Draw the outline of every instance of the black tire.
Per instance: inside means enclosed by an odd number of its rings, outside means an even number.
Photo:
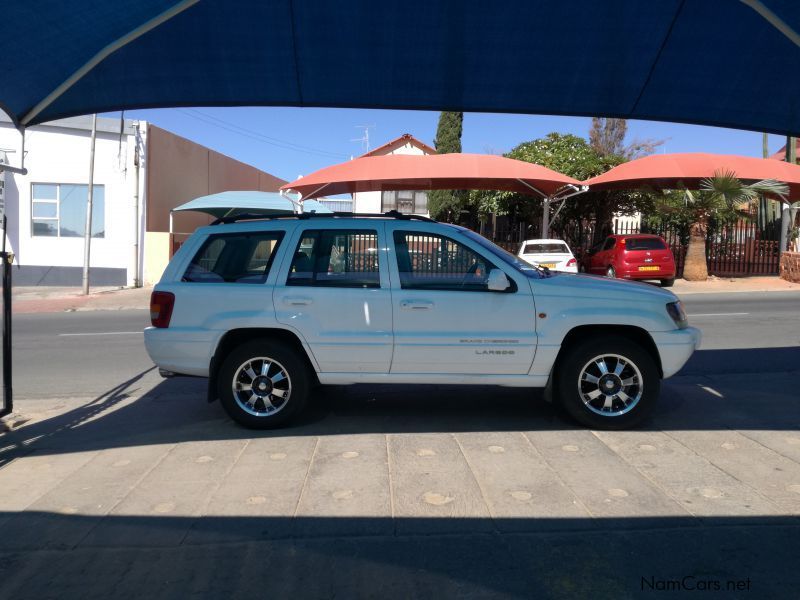
[[[613,266],[609,266],[607,269],[606,276],[609,278],[616,278],[616,272]]]
[[[661,287],[666,288],[672,287],[676,279],[672,278],[670,279],[661,279],[660,281]]]
[[[636,342],[622,336],[603,336],[578,343],[567,349],[566,354],[560,358],[554,375],[556,398],[562,408],[577,421],[586,427],[603,430],[622,430],[636,427],[651,414],[660,393],[660,376],[655,360],[649,352]],[[591,409],[602,411],[609,395],[601,394],[595,403],[583,401],[586,395],[595,391],[592,387],[596,385],[598,392],[612,376],[604,380],[602,375],[596,384],[587,381],[579,384],[585,368],[597,373],[603,372],[590,362],[602,356],[607,358],[603,361],[609,371],[613,371],[618,364],[614,356],[620,357],[629,365],[624,367],[612,391],[612,408],[606,416]],[[639,385],[630,385],[619,389],[623,393],[637,394],[638,399],[626,413],[625,402],[615,395],[616,386],[626,381],[638,381]],[[638,377],[630,365],[639,371]]]
[[[312,376],[305,361],[294,348],[282,342],[268,339],[257,339],[245,343],[231,351],[223,361],[219,369],[217,381],[219,397],[223,407],[230,417],[245,427],[253,429],[270,429],[283,426],[298,416],[305,407],[312,384]],[[234,378],[242,385],[250,384],[254,387],[265,386],[261,395],[257,394],[250,412],[244,408],[246,391],[237,393],[243,404],[234,396]],[[251,361],[255,361],[251,368],[259,376],[253,379],[241,368]],[[267,369],[268,382],[264,380],[259,367],[263,367],[265,361],[260,359],[268,359],[271,364]],[[284,399],[271,393],[280,389],[285,393],[288,388],[288,396]],[[286,379],[277,379],[282,370]],[[265,397],[273,407],[272,411],[268,406]],[[272,379],[276,379],[274,387]]]

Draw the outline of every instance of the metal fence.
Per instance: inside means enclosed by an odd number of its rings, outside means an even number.
[[[723,276],[777,275],[779,271],[780,255],[779,241],[774,239],[776,229],[760,227],[754,214],[730,223],[710,223],[706,241],[706,255],[709,274]],[[644,233],[660,235],[672,251],[676,264],[677,276],[682,278],[689,241],[689,229],[668,224],[649,225],[645,222],[636,224],[629,221],[615,220],[612,228],[599,238],[612,233],[621,235]],[[562,223],[557,237],[566,241],[578,259],[592,246],[595,238],[596,223],[590,219]],[[530,234],[530,229],[517,227],[506,231],[488,232],[491,240],[508,251],[516,254],[523,240],[538,237]]]

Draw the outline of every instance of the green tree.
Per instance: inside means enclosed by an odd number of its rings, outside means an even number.
[[[612,155],[602,156],[584,138],[570,134],[562,134],[553,132],[542,138],[520,144],[504,156],[541,165],[570,176],[581,181],[600,174],[625,161],[623,157]],[[563,231],[563,223],[573,219],[596,219],[595,235],[596,242],[608,233],[615,212],[630,215],[649,203],[649,194],[642,192],[603,191],[586,193],[567,200],[559,213],[559,219],[552,222],[551,227],[559,236]],[[507,192],[477,192],[472,193],[473,201],[482,215],[493,213],[510,215],[523,222],[537,221],[541,217],[542,201],[534,196]]]
[[[428,210],[433,218],[453,222],[459,221],[462,210],[469,210],[469,194],[462,190],[435,190],[428,193]],[[434,145],[439,154],[454,153],[460,153],[462,149],[461,140],[463,128],[463,112],[451,112],[443,111],[440,115]]]

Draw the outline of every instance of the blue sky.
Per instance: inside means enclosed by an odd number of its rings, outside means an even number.
[[[362,154],[365,150],[363,143],[355,140],[364,136],[362,126],[369,126],[370,147],[374,148],[404,133],[409,133],[432,145],[439,112],[348,109],[283,108],[243,107],[239,108],[185,108],[127,111],[126,118],[142,119],[287,180]],[[505,153],[519,143],[541,137],[552,131],[587,136],[591,120],[587,118],[468,113],[464,117],[463,152]],[[711,152],[761,156],[762,137],[761,133],[701,126],[629,120],[629,139],[663,139],[667,142],[658,150],[669,152]],[[786,139],[771,134],[769,147],[772,154],[783,146]]]

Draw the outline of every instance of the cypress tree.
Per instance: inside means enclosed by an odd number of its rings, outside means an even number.
[[[463,112],[451,112],[443,111],[440,115],[434,145],[439,154],[454,153],[460,153],[462,149],[461,141],[463,126]],[[428,210],[433,218],[441,220],[457,221],[461,210],[466,202],[467,194],[461,190],[435,190],[428,193]]]

